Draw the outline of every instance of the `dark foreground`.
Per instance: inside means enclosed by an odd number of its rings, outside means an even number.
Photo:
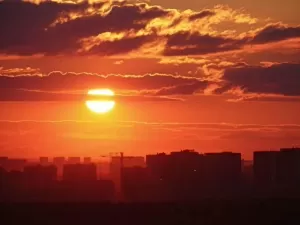
[[[99,203],[87,204],[82,203],[70,204],[59,204],[55,203],[51,204],[24,203],[20,204],[12,203],[1,204],[1,224],[28,224],[57,225],[61,224],[68,225],[102,224],[121,225],[134,225],[161,224],[165,225],[170,224],[178,224],[183,225],[196,224],[211,225],[215,224],[230,225],[234,224],[241,225],[257,225],[280,224],[285,225],[296,224],[300,224],[300,199],[267,199],[254,199],[242,201],[238,200],[225,201],[205,200],[200,203],[154,204],[147,203],[143,204],[139,203],[135,204],[104,204]]]

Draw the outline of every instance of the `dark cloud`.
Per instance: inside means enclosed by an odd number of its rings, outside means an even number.
[[[287,39],[300,37],[300,26],[292,27],[285,26],[280,24],[270,24],[261,30],[257,33],[255,35],[251,41],[250,43],[253,44],[261,44],[279,41],[285,40]]]
[[[247,44],[261,44],[284,40],[291,38],[300,37],[300,26],[290,27],[280,24],[271,24],[258,31],[252,36],[248,35],[242,38],[233,34],[226,36],[214,31],[213,25],[218,24],[222,21],[209,21],[206,27],[197,20],[214,16],[218,13],[222,14],[223,11],[210,10],[206,9],[199,12],[189,11],[183,12],[150,5],[146,3],[123,1],[110,1],[91,4],[86,1],[75,4],[65,1],[61,3],[47,1],[34,4],[29,2],[5,0],[0,2],[0,25],[1,29],[0,42],[0,54],[29,56],[34,54],[55,55],[76,55],[81,52],[103,56],[109,55],[125,54],[139,49],[146,43],[155,43],[167,41],[166,45],[154,53],[170,56],[203,55],[207,54],[218,53],[241,49]],[[117,34],[122,33],[123,37],[114,40],[110,34],[108,39],[102,39],[97,36],[109,32]],[[194,29],[181,31],[184,26],[199,27],[203,26],[203,31]],[[89,48],[85,48],[83,39],[92,42]],[[238,14],[241,21],[250,20],[244,15]],[[225,11],[234,17],[236,10]],[[231,20],[225,17],[223,22]],[[167,27],[161,25],[170,23]],[[158,21],[152,22],[158,17]]]
[[[19,75],[10,75],[0,74],[0,101],[41,101],[79,101],[86,100],[86,91],[93,88],[111,88],[115,90],[136,91],[138,96],[122,96],[116,97],[120,101],[129,99],[133,100],[140,100],[140,95],[144,94],[148,96],[143,96],[143,100],[157,100],[161,101],[168,100],[179,100],[177,99],[158,98],[158,96],[177,94],[193,94],[196,90],[200,90],[206,88],[209,82],[199,80],[198,78],[180,76],[176,76],[165,74],[125,75],[119,75],[115,74],[109,75],[105,75],[85,73],[64,73],[57,71],[52,72],[47,75],[35,74],[35,70],[33,74]],[[77,90],[81,90],[83,94],[75,94]],[[156,92],[155,96],[152,95]]]
[[[0,3],[0,25],[1,29],[0,42],[0,52],[10,54],[30,55],[32,54],[43,53],[50,45],[55,49],[55,45],[51,44],[51,42],[45,42],[44,38],[46,37],[45,33],[45,29],[63,12],[80,11],[86,7],[86,3],[78,4],[61,4],[53,2],[46,2],[38,5],[19,1],[5,1]],[[58,45],[60,43],[54,43]]]
[[[209,17],[215,15],[215,12],[214,12],[210,10],[203,10],[203,11],[196,13],[193,14],[189,16],[189,20],[192,21],[199,19],[206,18],[204,17]]]
[[[1,88],[0,91],[0,101],[84,101],[86,98],[86,96],[82,94],[78,94],[60,93],[55,93],[39,91],[25,90],[19,89],[15,89]]]
[[[86,73],[63,73],[59,71],[55,71],[43,76],[39,75],[15,76],[16,77],[10,76],[0,75],[0,88],[39,90],[74,90],[107,87],[111,87],[117,89],[141,90],[148,89],[159,89],[164,87],[168,87],[200,81],[196,78],[177,76],[162,74],[128,75],[105,75]]]
[[[201,30],[182,31],[181,26],[199,25],[197,20],[213,16],[217,13],[223,13],[212,10],[203,10],[199,12],[190,11],[183,13],[179,11],[167,9],[159,6],[152,6],[146,3],[119,1],[113,1],[90,4],[86,1],[76,4],[65,1],[61,3],[47,1],[34,4],[29,2],[5,0],[0,2],[0,25],[1,29],[0,42],[0,54],[17,55],[32,55],[36,54],[53,55],[77,55],[80,49],[86,54],[96,54],[101,56],[123,54],[139,49],[146,43],[154,43],[167,40],[166,46],[160,51],[164,55],[169,56],[202,55],[242,49],[246,44],[262,44],[296,37],[300,37],[300,27],[290,27],[279,24],[271,24],[260,30],[254,36],[247,36],[243,38],[236,36],[225,37],[219,34],[209,34],[205,27],[206,35],[201,34]],[[108,37],[108,40],[99,38],[88,48],[83,48],[83,40],[92,39],[107,32],[118,33],[122,32],[125,36],[114,40]],[[161,26],[164,22],[171,23],[168,27]],[[206,25],[209,27],[220,22],[216,22]],[[161,19],[154,23],[150,22],[157,18]],[[240,14],[241,19],[248,20]],[[235,11],[227,11],[233,15]],[[177,30],[176,34],[172,29]]]
[[[133,50],[139,49],[141,47],[146,43],[147,43],[155,39],[155,37],[151,35],[145,35],[141,36],[124,38],[114,41],[102,41],[100,45],[96,45],[89,50],[88,54],[94,54],[104,56],[116,55],[118,54],[127,53]]]
[[[156,95],[192,95],[198,91],[202,91],[208,86],[209,82],[205,81],[198,81],[196,82],[195,82],[187,84],[182,84],[177,86],[171,87],[165,87],[156,92]]]
[[[93,36],[97,35],[104,32],[118,32],[132,30],[136,31],[141,29],[145,27],[149,21],[155,18],[164,16],[168,14],[168,11],[162,8],[158,7],[147,7],[147,4],[142,4],[118,5],[113,5],[110,11],[105,15],[101,15],[97,14],[88,16],[84,16],[67,22],[62,24],[58,24],[47,31],[45,35],[52,35],[56,37],[63,37],[63,41],[67,38],[74,38],[77,40],[81,38]]]
[[[268,102],[300,102],[300,97],[298,96],[269,96],[265,95],[267,96],[255,96],[243,99],[243,98],[240,100],[247,101],[251,101]]]
[[[112,8],[106,17],[105,17],[107,21],[111,23],[107,25],[116,26],[120,26],[119,29],[126,29],[131,26],[129,25],[136,24],[143,24],[144,27],[149,21],[150,20],[159,17],[167,16],[166,15],[170,12],[158,6],[151,6],[151,7],[147,4],[143,3],[139,3],[137,4],[132,4],[121,6],[113,6]]]
[[[87,96],[87,93],[78,93],[56,92],[34,91],[30,90],[16,89],[5,89],[1,88],[0,91],[0,101],[29,101],[64,102],[83,102],[87,100],[114,100],[118,102],[129,102],[144,101],[142,102],[149,101],[183,101],[179,98],[172,98],[161,96],[157,96],[137,95],[133,96],[119,95],[111,97]]]
[[[221,80],[209,81],[209,75],[206,80],[194,77],[178,76],[167,74],[124,75],[118,74],[103,75],[92,73],[74,73],[72,72],[64,73],[57,71],[52,72],[47,75],[43,75],[29,68],[25,71],[29,72],[24,75],[17,73],[10,74],[15,69],[3,69],[0,73],[0,100],[20,100],[24,99],[33,100],[46,99],[53,100],[80,100],[85,99],[85,96],[71,94],[59,95],[54,94],[51,92],[66,92],[73,93],[74,91],[81,90],[85,93],[88,89],[97,88],[111,88],[115,90],[126,91],[134,91],[139,95],[158,96],[183,95],[192,95],[196,93],[201,93],[212,85],[220,86],[213,91],[215,94],[222,94],[229,91],[239,97],[237,100],[258,101],[299,101],[300,91],[300,64],[285,63],[281,63],[256,66],[251,66],[244,63],[233,63],[225,62],[214,66],[209,64],[208,68],[212,68],[220,70]],[[4,74],[6,70],[9,74]],[[233,90],[243,90],[236,92]],[[23,71],[18,68],[17,71]]]
[[[250,66],[235,68],[229,68],[224,71],[223,79],[226,83],[222,88],[217,91],[220,93],[227,91],[233,88],[239,87],[244,90],[245,93],[255,93],[272,94],[276,94],[290,96],[300,96],[300,64],[281,63],[283,64],[275,64],[267,67],[263,66]]]
[[[219,37],[218,36],[202,35],[199,33],[179,32],[169,36],[168,39],[165,50],[164,51],[164,55],[168,56],[183,55],[199,55],[212,53],[223,52],[234,50],[241,48],[245,42],[244,38],[240,40],[235,39]]]
[[[98,14],[84,15],[84,11],[89,7],[94,10],[98,10],[102,7],[103,3],[99,3],[91,5],[85,2],[80,4],[59,3],[51,2],[44,2],[37,5],[32,3],[17,1],[5,1],[0,3],[0,25],[2,34],[0,37],[0,53],[23,55],[42,54],[51,55],[73,53],[74,55],[80,47],[79,39],[98,35],[105,32],[119,32],[131,30],[139,30],[145,27],[150,20],[167,15],[169,12],[160,7],[155,6],[151,7],[144,3],[134,4],[121,4],[117,2],[113,2],[109,11],[105,14]],[[50,26],[63,14],[67,14],[71,12],[76,13],[83,16]],[[130,46],[122,48],[130,50],[135,47],[133,39],[122,42],[105,43],[99,48],[105,48],[110,47],[115,43],[114,50],[122,44],[126,45],[131,40]],[[142,38],[137,38],[134,40],[139,40]]]

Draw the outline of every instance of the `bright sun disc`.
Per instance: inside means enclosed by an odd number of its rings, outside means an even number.
[[[112,90],[108,89],[93,89],[95,90],[90,90],[88,91],[88,95],[92,95],[107,96],[114,96],[114,92]]]
[[[115,102],[113,101],[107,101],[101,100],[97,101],[92,100],[94,101],[86,101],[86,106],[92,111],[96,113],[104,113],[108,112],[114,108]]]
[[[106,113],[110,111],[114,108],[115,104],[115,101],[111,100],[89,100],[87,101],[86,102],[86,106],[93,112],[101,114]],[[88,95],[97,96],[101,97],[101,96],[105,97],[106,96],[114,96],[114,92],[112,90],[108,89],[96,89],[94,90],[90,90],[88,91]]]

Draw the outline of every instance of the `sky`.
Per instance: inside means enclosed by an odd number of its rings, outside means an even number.
[[[0,155],[12,157],[67,156],[88,156],[97,157],[107,155],[112,152],[122,152],[126,155],[141,155],[189,149],[194,149],[200,152],[217,152],[224,151],[241,152],[245,159],[251,159],[254,151],[275,149],[300,145],[300,18],[297,11],[300,7],[299,0],[267,0],[263,1],[253,0],[188,0],[182,1],[160,0],[141,1],[53,0],[1,0],[0,8]],[[114,100],[116,104],[113,110],[105,114],[97,114],[88,109],[85,104],[88,90],[108,88],[115,92]]]

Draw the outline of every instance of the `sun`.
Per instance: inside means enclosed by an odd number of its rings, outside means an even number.
[[[114,92],[112,90],[108,89],[93,89],[88,91],[88,95],[92,95],[107,96],[114,96]]]
[[[107,113],[113,109],[115,105],[115,101],[113,100],[88,100],[85,102],[88,109],[95,113],[102,114]],[[114,92],[112,90],[108,89],[95,89],[87,91],[89,96],[90,96],[109,97],[114,96]]]

